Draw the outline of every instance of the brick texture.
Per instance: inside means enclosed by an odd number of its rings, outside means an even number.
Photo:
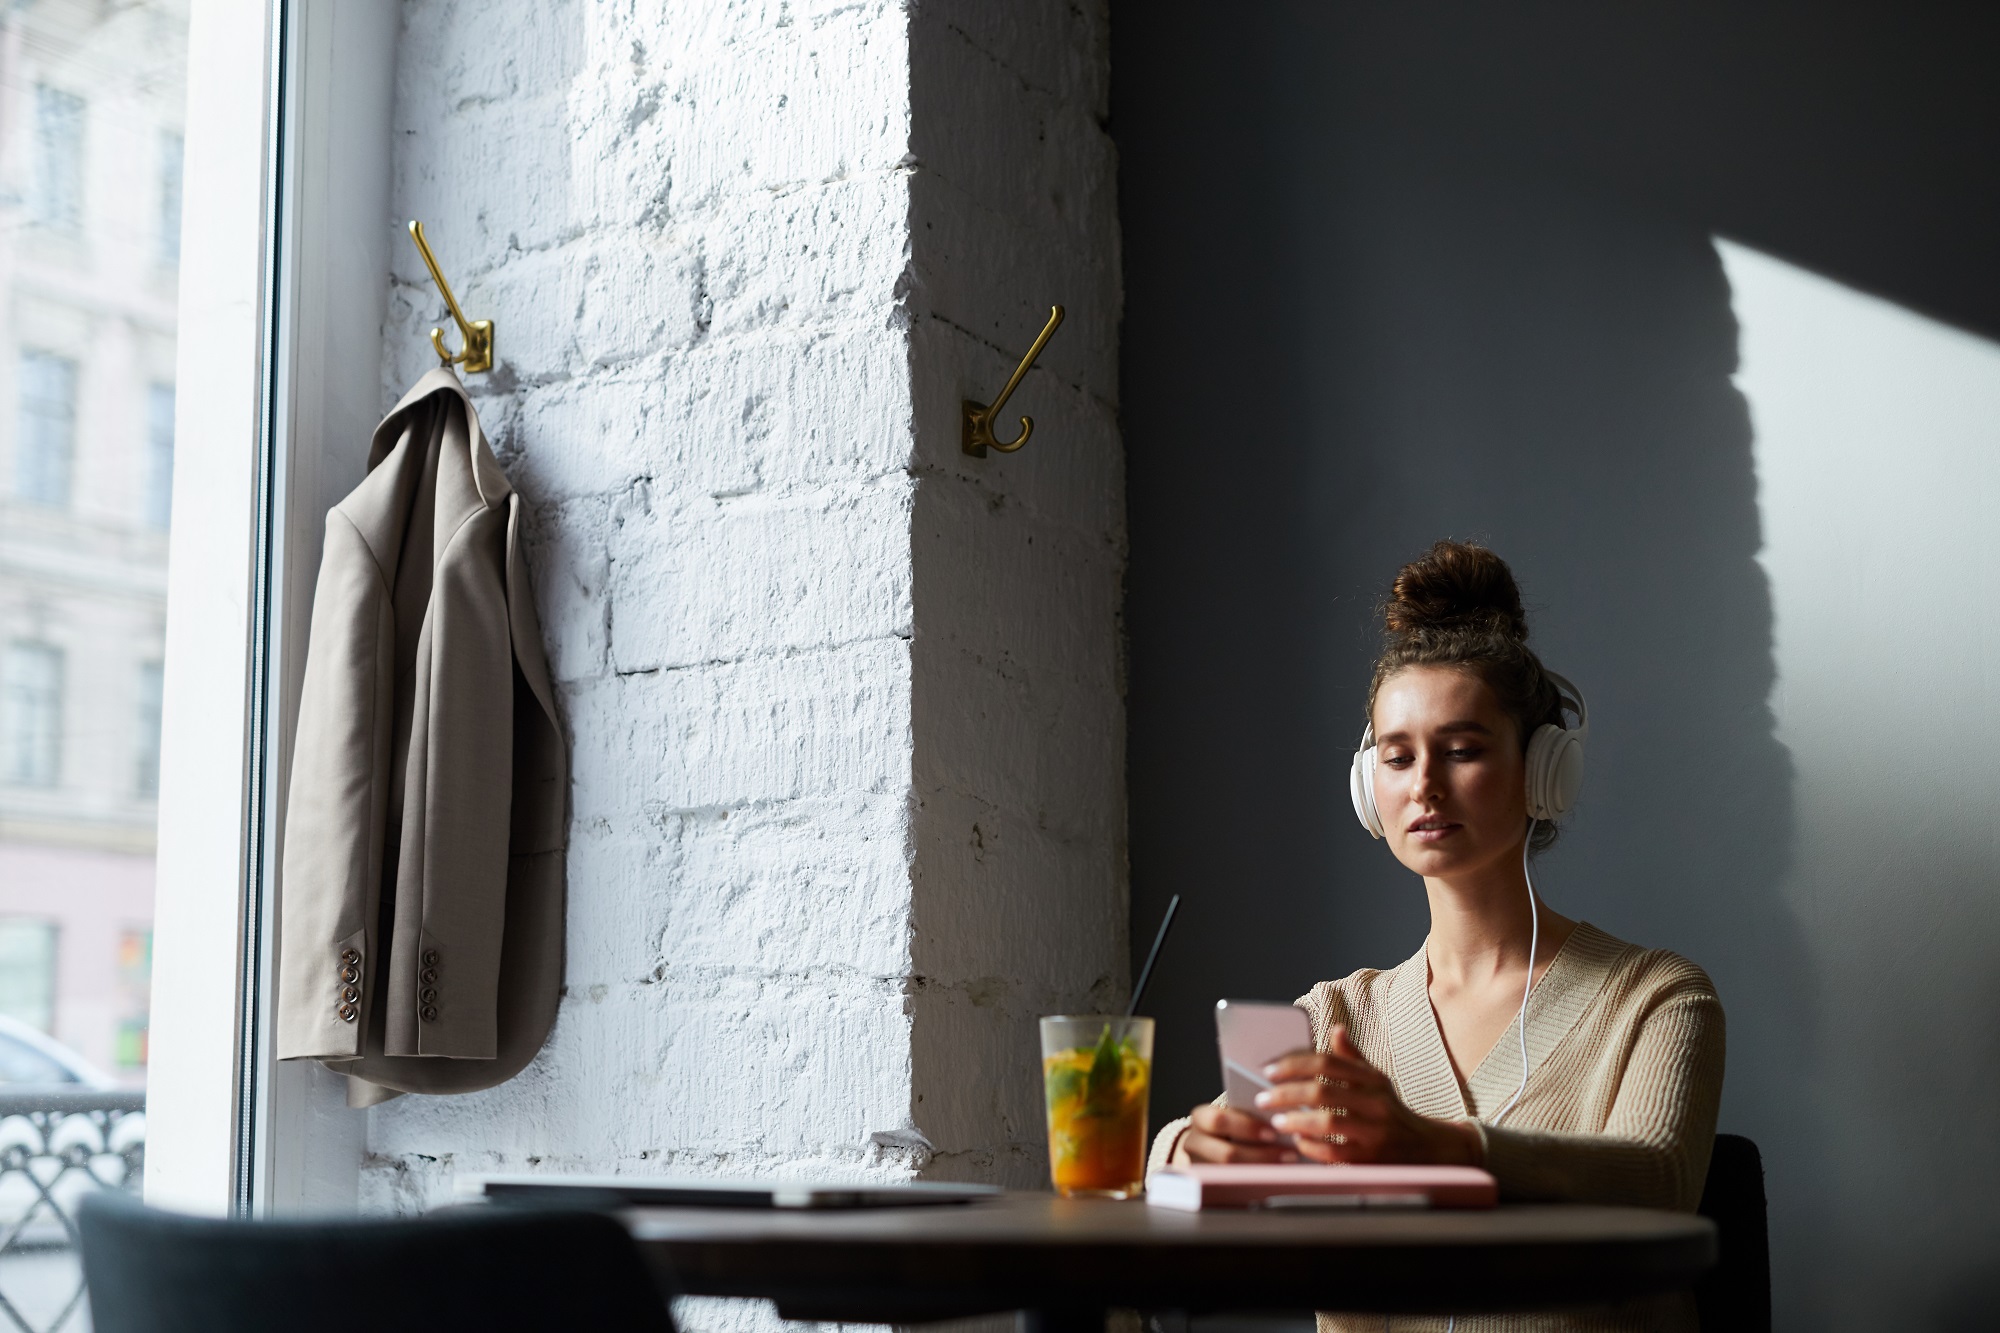
[[[448,1198],[456,1176],[490,1170],[848,1174],[1038,1182],[1045,1172],[1033,1018],[1115,1005],[1127,986],[1120,599],[1124,554],[1123,466],[1116,407],[1118,276],[1114,155],[1106,132],[1107,20],[1103,3],[514,3],[408,3],[398,67],[395,209],[423,220],[468,312],[496,319],[499,368],[472,385],[504,466],[533,509],[530,556],[575,761],[566,1000],[547,1050],[521,1078],[475,1097],[399,1100],[371,1112],[365,1205],[405,1212]],[[1014,400],[1037,424],[1026,451],[977,461],[959,453],[959,398],[995,393],[1057,300],[1070,316]],[[392,395],[430,360],[423,332],[443,314],[414,253],[398,253],[383,385]],[[699,1303],[683,1315],[698,1326],[741,1318]]]

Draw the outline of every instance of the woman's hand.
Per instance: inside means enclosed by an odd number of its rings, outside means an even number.
[[[1416,1114],[1402,1104],[1388,1078],[1368,1062],[1350,1040],[1345,1025],[1335,1025],[1328,1053],[1302,1053],[1280,1058],[1262,1071],[1275,1085],[1257,1096],[1258,1108],[1274,1115],[1271,1127],[1292,1138],[1300,1155],[1317,1162],[1478,1164],[1481,1153],[1477,1131],[1467,1122],[1433,1120]],[[1273,1161],[1280,1157],[1207,1157],[1196,1160]]]
[[[1192,1126],[1183,1135],[1178,1149],[1194,1162],[1227,1163],[1248,1163],[1299,1162],[1301,1158],[1287,1138],[1274,1130],[1262,1120],[1245,1112],[1211,1104],[1202,1104],[1191,1113]]]

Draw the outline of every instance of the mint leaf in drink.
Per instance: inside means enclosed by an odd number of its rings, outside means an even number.
[[[1087,1101],[1089,1114],[1109,1114],[1117,1111],[1120,1101],[1124,1043],[1114,1038],[1111,1026],[1107,1023],[1094,1049],[1088,1080]]]

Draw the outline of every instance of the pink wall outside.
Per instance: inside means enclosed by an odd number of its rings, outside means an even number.
[[[144,1071],[116,1068],[114,1044],[116,1029],[128,1003],[119,977],[118,954],[121,933],[134,929],[151,931],[154,889],[154,864],[152,856],[0,841],[0,916],[42,918],[59,924],[54,1036],[96,1065],[125,1082],[143,1084]]]

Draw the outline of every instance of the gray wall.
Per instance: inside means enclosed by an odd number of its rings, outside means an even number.
[[[1824,358],[1739,376],[1743,339],[1714,231],[1728,230],[1873,287],[1982,324],[1994,273],[1959,234],[1969,209],[1952,154],[1991,150],[1935,67],[1927,107],[1953,130],[1924,139],[1936,190],[1881,175],[1888,148],[1813,152],[1815,84],[1741,32],[1683,41],[1682,95],[1634,108],[1621,88],[1658,89],[1561,44],[1545,7],[1513,35],[1398,29],[1367,7],[1338,7],[1331,23],[1273,8],[1254,21],[1150,8],[1116,15],[1113,80],[1128,294],[1123,376],[1132,552],[1129,589],[1133,940],[1142,947],[1169,893],[1185,894],[1184,917],[1146,1008],[1162,1019],[1156,1115],[1176,1114],[1215,1089],[1209,1007],[1218,995],[1292,997],[1317,980],[1408,957],[1426,929],[1422,888],[1354,823],[1344,785],[1376,633],[1373,606],[1398,564],[1441,535],[1480,538],[1505,554],[1524,583],[1543,656],[1589,692],[1594,726],[1584,805],[1538,877],[1551,904],[1637,942],[1680,950],[1711,971],[1729,1012],[1731,1057],[1722,1128],[1757,1138],[1768,1159],[1779,1326],[1969,1328],[1990,1324],[2000,1230],[1978,1197],[2000,1183],[1987,1132],[2000,1033],[1985,975],[2000,939],[1991,901],[2000,855],[1977,819],[1891,818],[2000,781],[1990,705],[1954,740],[1952,772],[1879,804],[1853,745],[1812,745],[1886,702],[1881,653],[1836,651],[1900,633],[1912,552],[1992,563],[1970,531],[1942,539],[1927,493],[1983,496],[1983,474],[1949,467],[1979,452],[1962,431],[1884,505],[1866,462],[1929,437],[1921,420],[1851,435],[1835,483],[1769,492],[1756,393],[1810,402]],[[1955,700],[1991,696],[1977,637],[1924,635]],[[1535,131],[1593,111],[1592,124],[1630,127],[1571,152]],[[1812,415],[1790,410],[1785,475],[1814,479]],[[1872,565],[1824,550],[1833,513],[1877,539]],[[1904,78],[1923,82],[1927,31],[1896,48],[1857,31]],[[1840,219],[1818,228],[1764,178],[1787,172]],[[1797,301],[1760,306],[1772,347],[1811,330]],[[1786,96],[1801,100],[1790,154],[1764,133]],[[1850,380],[1879,329],[1860,326],[1838,362]],[[1772,578],[1787,591],[1788,656],[1779,648]],[[1735,96],[1744,121],[1735,137],[1711,105]],[[1439,68],[1501,82],[1441,87]],[[1777,522],[1822,544],[1772,544]],[[1591,71],[1589,97],[1562,83],[1577,68]],[[1903,247],[1875,263],[1871,235]],[[1867,401],[1913,403],[1908,385]],[[1804,690],[1814,707],[1773,713]]]

